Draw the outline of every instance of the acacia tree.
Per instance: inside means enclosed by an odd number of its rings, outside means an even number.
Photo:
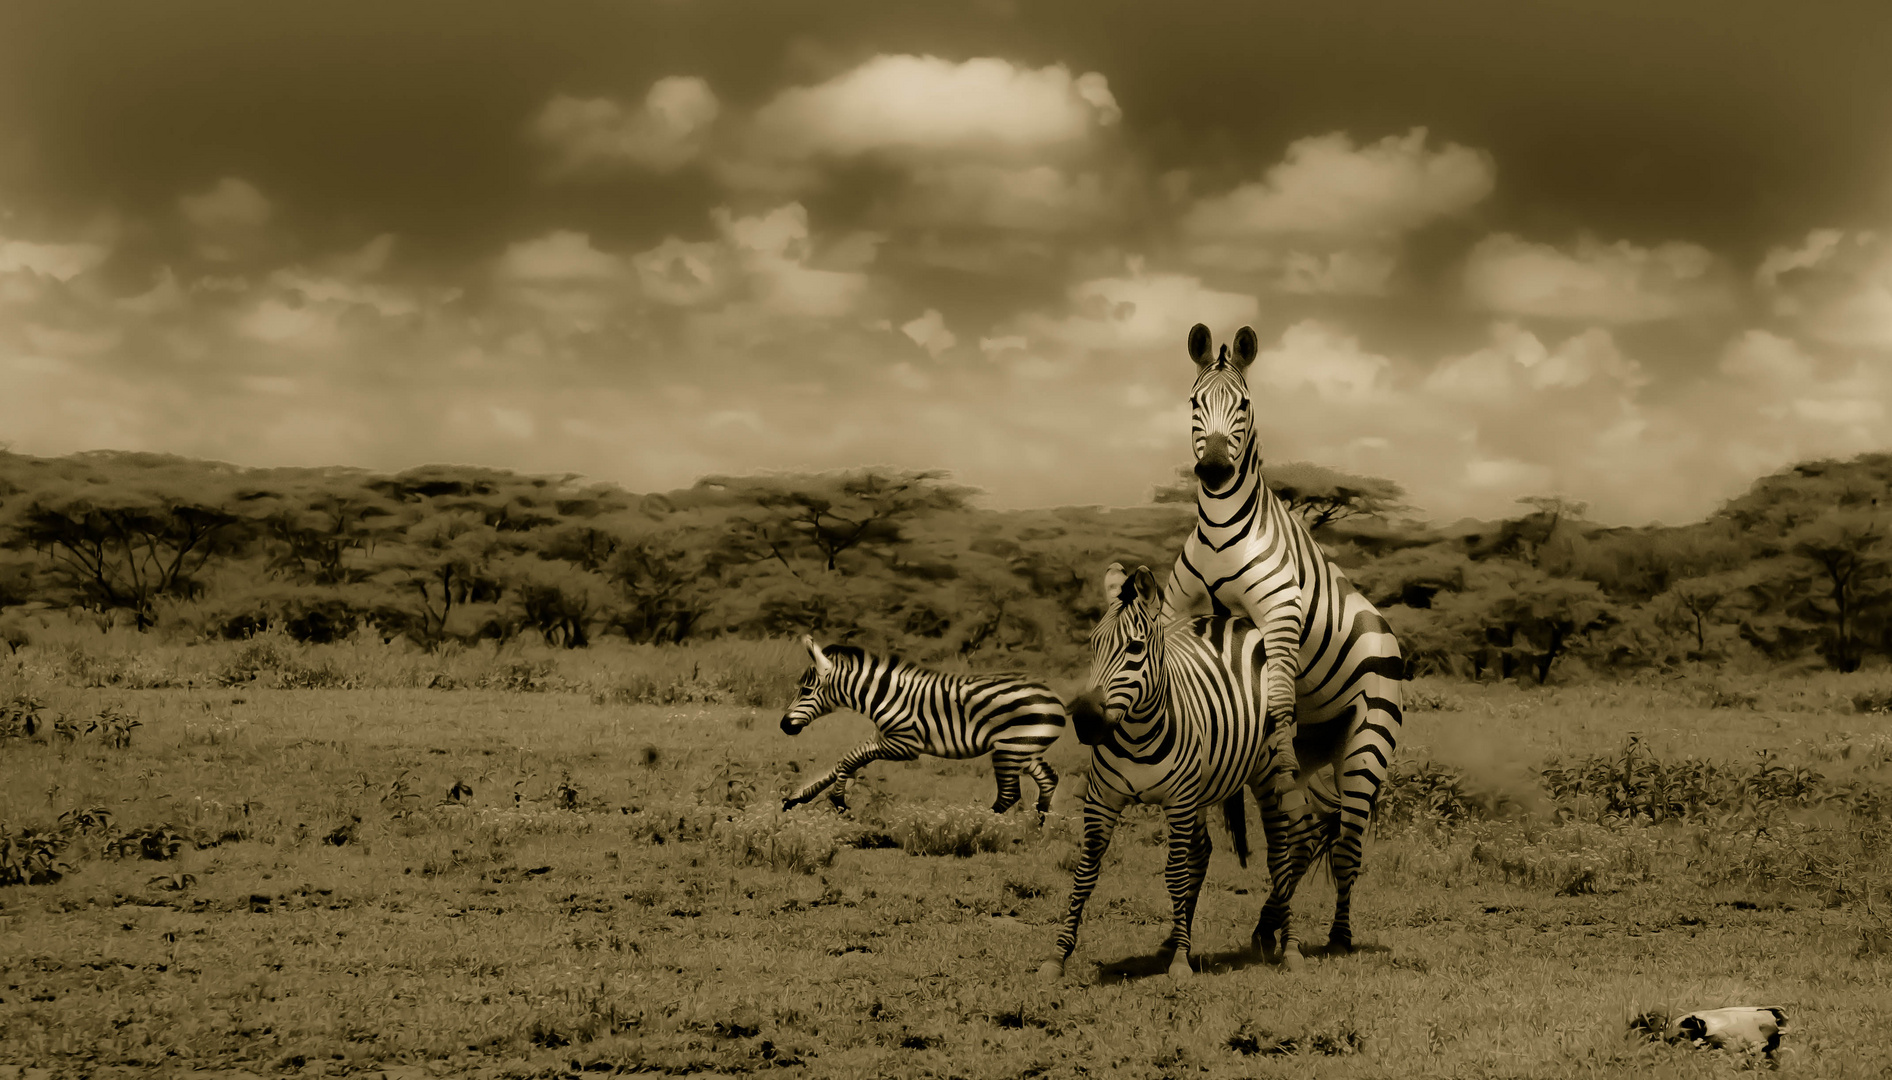
[[[384,615],[417,642],[432,648],[451,638],[497,631],[504,637],[505,627],[496,623],[469,625],[471,606],[496,604],[504,591],[493,564],[503,548],[498,532],[472,513],[454,512],[413,521],[399,538],[376,549],[377,579],[408,601],[395,606]]]
[[[1888,568],[1892,566],[1892,550],[1888,549],[1886,519],[1880,514],[1855,510],[1837,510],[1796,527],[1786,538],[1787,549],[1801,564],[1806,581],[1806,595],[1802,605],[1813,618],[1829,626],[1826,651],[1829,662],[1844,673],[1857,670],[1863,661],[1862,617],[1867,610],[1883,606]]]
[[[130,611],[139,630],[148,629],[156,620],[156,601],[161,597],[191,597],[199,590],[196,578],[212,558],[240,542],[240,519],[225,508],[230,493],[211,478],[183,490],[129,484],[59,484],[12,500],[6,508],[7,547],[32,550],[47,559],[84,607]]]
[[[828,573],[837,571],[842,554],[852,551],[888,556],[904,541],[904,528],[921,515],[966,509],[975,489],[945,482],[950,474],[943,470],[918,471],[872,468],[809,475],[715,476],[699,481],[697,488],[713,490],[739,509],[729,521],[732,550],[754,562],[774,560],[799,579],[798,563],[811,560]]]
[[[390,537],[397,525],[396,504],[374,488],[337,478],[326,477],[278,488],[259,488],[239,492],[239,499],[251,518],[259,523],[271,547],[268,564],[270,571],[309,585],[332,586],[366,579],[370,571],[365,556],[377,541]]]

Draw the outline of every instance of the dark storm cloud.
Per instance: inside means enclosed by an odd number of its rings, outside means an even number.
[[[1752,3],[1139,4],[571,3],[524,10],[495,2],[286,5],[183,2],[16,4],[0,10],[0,368],[13,386],[0,434],[26,451],[138,445],[250,461],[333,461],[392,467],[445,457],[670,486],[702,472],[884,460],[952,467],[1003,502],[1134,501],[1184,453],[1182,330],[1200,318],[1224,337],[1247,321],[1270,343],[1256,376],[1279,410],[1270,452],[1395,476],[1436,514],[1501,509],[1512,496],[1556,488],[1623,518],[1697,514],[1762,467],[1885,442],[1892,396],[1892,140],[1892,16],[1876,4],[1789,10]]]

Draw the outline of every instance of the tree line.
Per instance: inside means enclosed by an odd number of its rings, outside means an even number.
[[[51,460],[0,452],[0,629],[16,648],[47,611],[187,635],[239,638],[272,629],[318,644],[362,633],[429,646],[531,636],[574,650],[610,634],[646,644],[809,632],[929,659],[960,657],[974,663],[1077,663],[1096,617],[1099,568],[1114,560],[1166,570],[1193,520],[1193,480],[1184,472],[1139,507],[994,511],[973,505],[976,492],[938,471],[867,468],[825,473],[706,477],[686,489],[642,495],[568,476],[530,476],[485,468],[432,466],[389,475],[351,469],[246,469],[161,455],[94,451]],[[1299,462],[1271,468],[1269,482],[1397,628],[1412,671],[1545,681],[1572,659],[1597,672],[1709,663],[1810,661],[1849,671],[1892,650],[1892,552],[1882,500],[1892,482],[1892,454],[1867,454],[1846,462],[1811,461],[1763,478],[1703,522],[1676,527],[1604,528],[1586,520],[1582,503],[1533,497],[1510,519],[1435,527],[1412,523],[1398,484]]]

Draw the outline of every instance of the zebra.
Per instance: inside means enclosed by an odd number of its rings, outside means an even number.
[[[865,714],[877,727],[879,736],[845,755],[835,767],[784,799],[784,811],[806,803],[831,786],[830,802],[845,812],[847,785],[857,771],[874,760],[908,761],[924,754],[957,760],[992,753],[998,792],[991,810],[1002,814],[1020,800],[1020,772],[1030,775],[1038,789],[1036,811],[1043,821],[1059,778],[1042,756],[1064,731],[1068,718],[1061,698],[1047,686],[1012,675],[956,675],[929,670],[894,657],[872,655],[852,645],[817,646],[810,636],[801,637],[812,663],[798,683],[796,698],[781,720],[781,730],[792,737],[818,718],[843,707]]]
[[[1364,832],[1398,740],[1402,722],[1400,683],[1406,667],[1389,623],[1325,554],[1304,524],[1264,483],[1245,373],[1259,352],[1255,332],[1245,325],[1235,334],[1233,358],[1226,347],[1212,355],[1210,330],[1200,323],[1190,330],[1186,345],[1197,370],[1191,394],[1194,470],[1198,479],[1197,522],[1178,557],[1163,597],[1164,617],[1235,613],[1253,620],[1266,638],[1268,716],[1292,733],[1292,769],[1327,770],[1340,807],[1329,853],[1337,895],[1328,949],[1351,951],[1350,895],[1361,865]],[[1285,927],[1289,908],[1278,887],[1256,928],[1258,945]]]
[[[1056,943],[1057,955],[1039,968],[1044,979],[1060,979],[1076,943],[1078,927],[1121,812],[1131,801],[1163,805],[1170,839],[1164,878],[1172,901],[1173,926],[1163,948],[1173,950],[1168,973],[1177,980],[1190,977],[1191,929],[1211,850],[1205,811],[1248,786],[1265,808],[1272,857],[1276,836],[1285,840],[1301,789],[1281,781],[1286,734],[1268,721],[1261,677],[1264,636],[1249,620],[1225,616],[1160,623],[1160,596],[1152,573],[1141,565],[1130,575],[1114,562],[1105,575],[1105,615],[1092,634],[1091,690],[1072,703],[1074,731],[1092,750],[1084,807],[1083,836],[1067,915]]]

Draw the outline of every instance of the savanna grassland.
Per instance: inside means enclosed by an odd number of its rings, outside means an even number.
[[[984,761],[872,765],[844,817],[820,802],[783,815],[779,797],[870,734],[862,717],[840,713],[792,740],[776,728],[798,666],[791,646],[732,642],[720,650],[595,651],[581,671],[529,653],[327,652],[260,646],[84,658],[25,650],[1,672],[0,811],[14,883],[0,888],[0,1064],[74,1076],[161,1072],[524,1076],[617,1071],[865,1077],[1456,1076],[1717,1075],[1756,1064],[1742,1057],[1625,1042],[1624,1020],[1640,1009],[1775,1003],[1793,1019],[1783,1067],[1800,1076],[1879,1076],[1892,1069],[1892,930],[1887,818],[1892,732],[1868,674],[1739,684],[1710,678],[1527,690],[1421,681],[1355,906],[1358,953],[1319,957],[1294,974],[1241,953],[1266,885],[1260,868],[1238,869],[1221,829],[1195,931],[1202,971],[1178,985],[1155,953],[1168,928],[1159,817],[1135,813],[1118,835],[1065,982],[1038,981],[1068,897],[1084,751],[1069,735],[1050,755],[1064,779],[1049,823],[987,814],[992,781]],[[1295,905],[1312,941],[1324,940],[1332,888],[1311,879]]]

